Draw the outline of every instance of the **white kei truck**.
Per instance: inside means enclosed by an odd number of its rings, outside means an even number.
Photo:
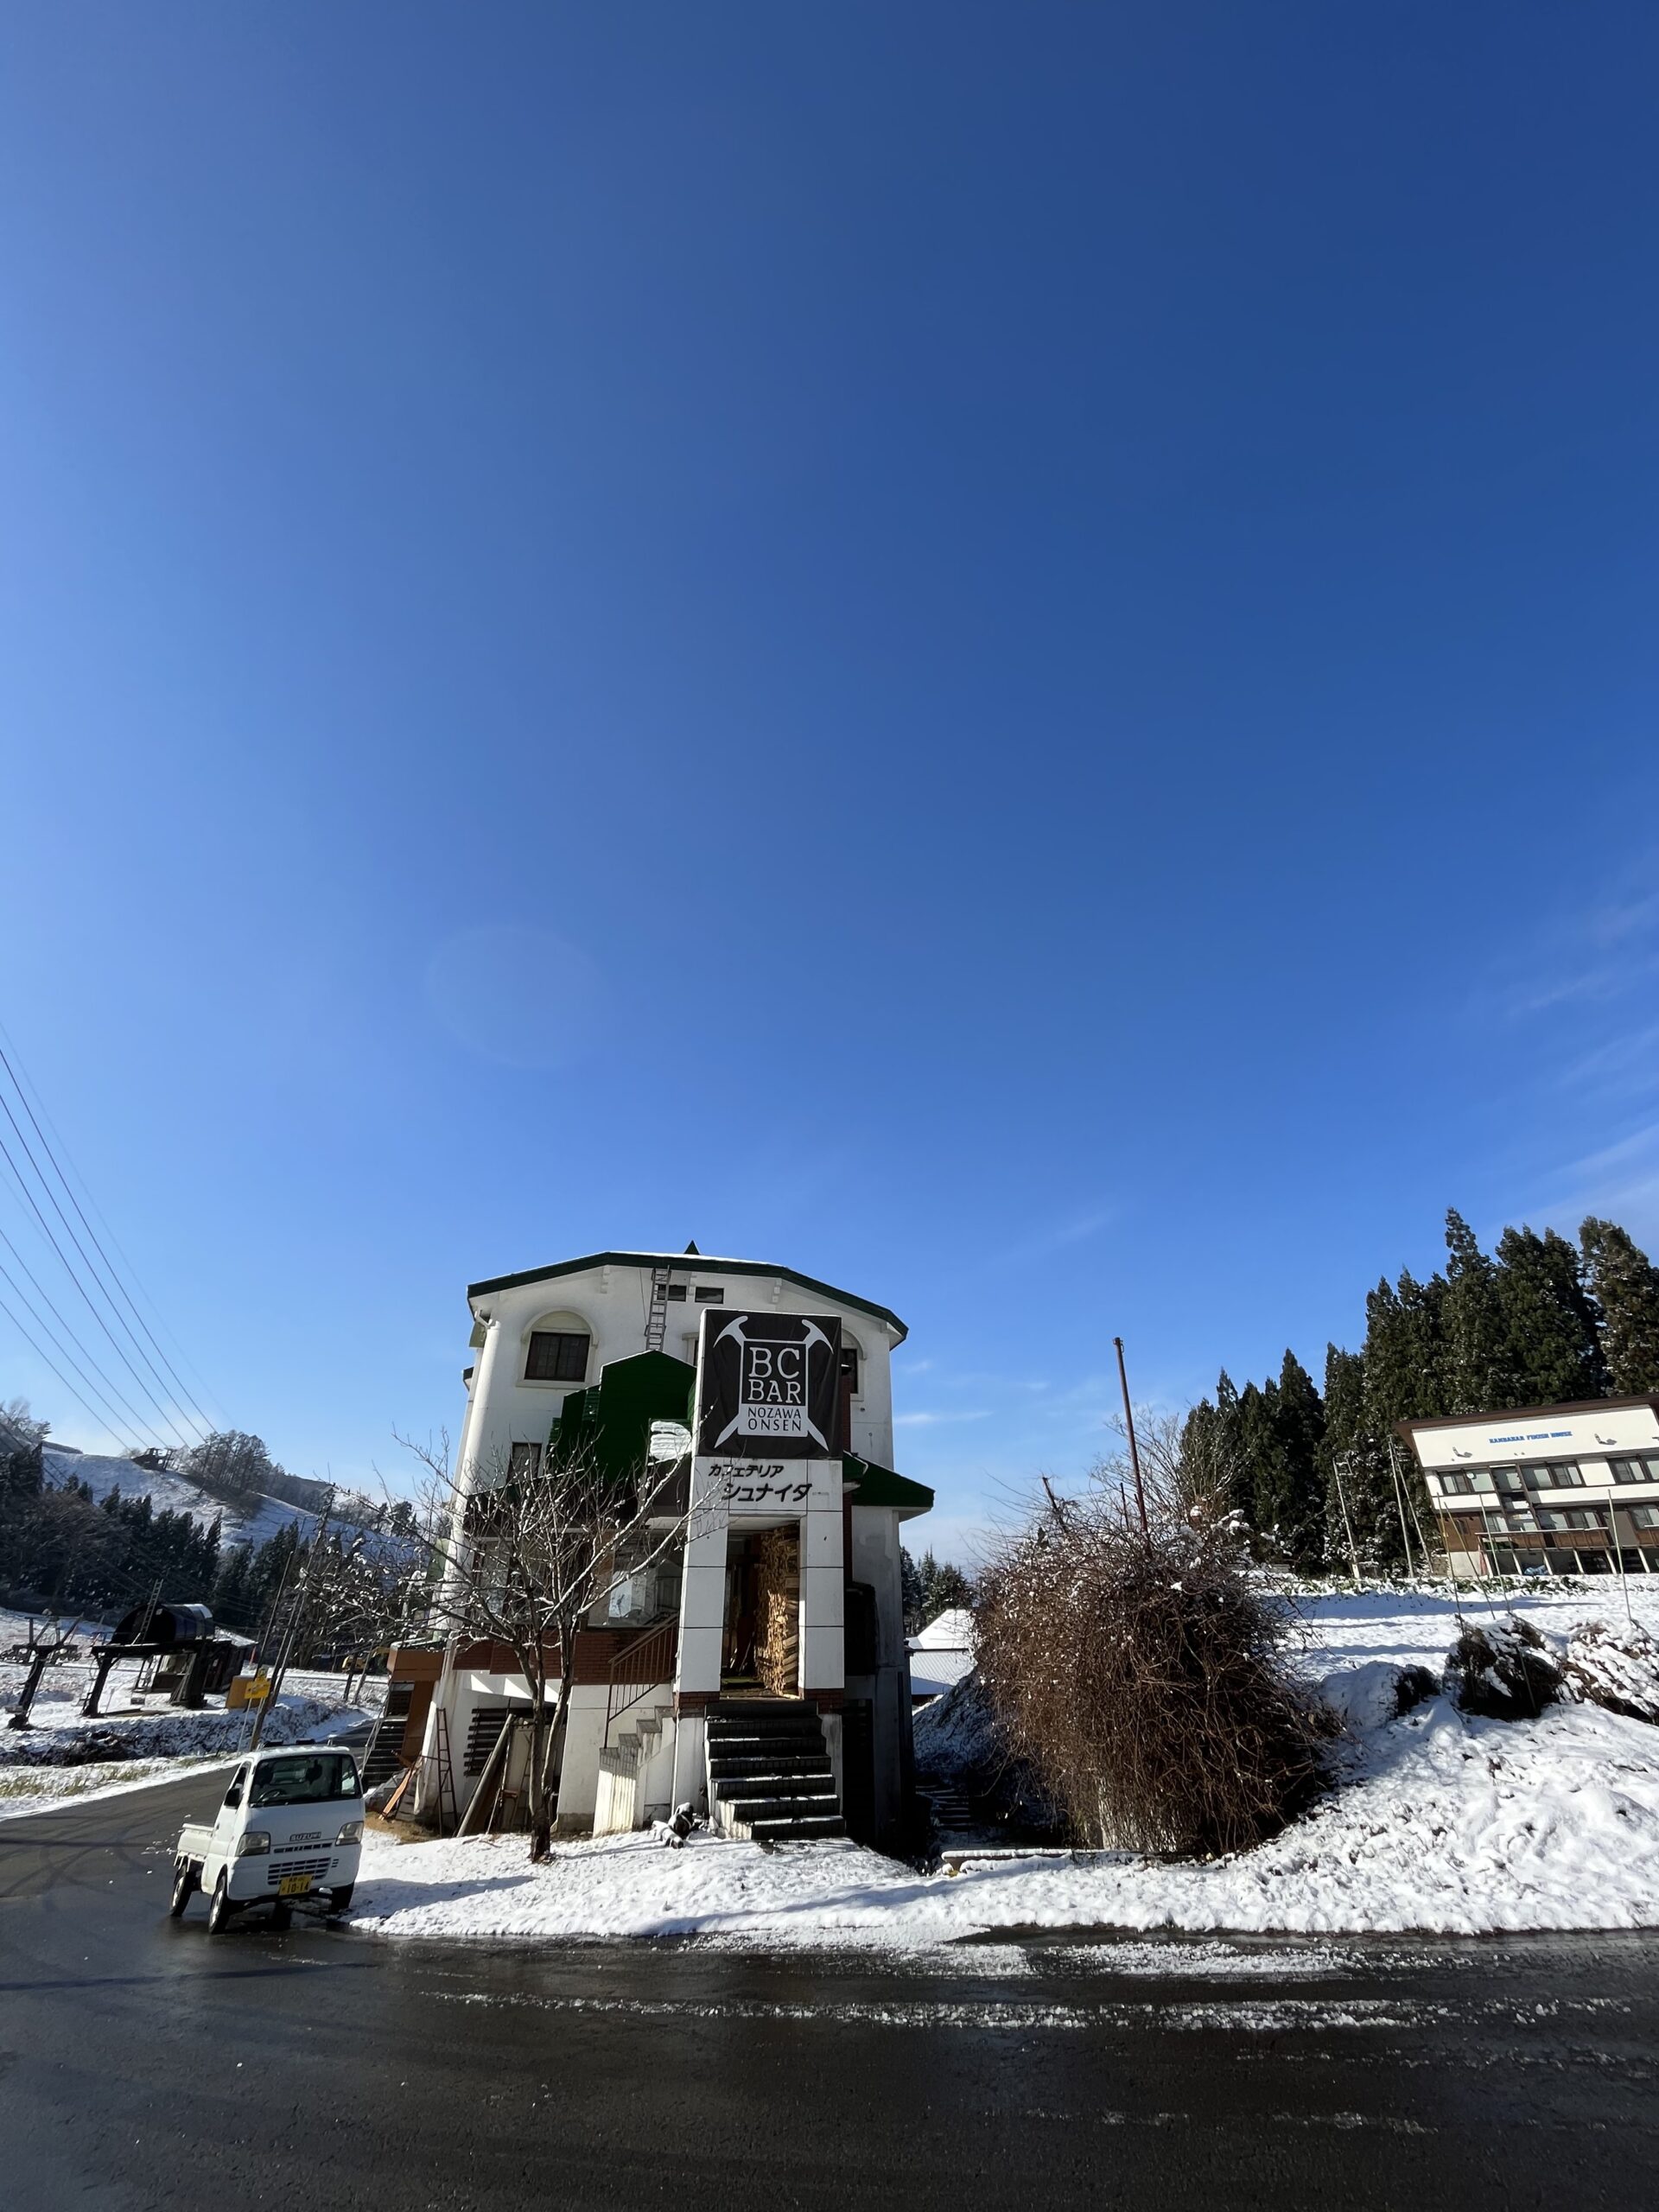
[[[349,1905],[360,1859],[365,1808],[359,1769],[352,1753],[329,1746],[302,1745],[259,1751],[240,1760],[213,1821],[185,1823],[177,1845],[169,1915],[180,1918],[198,1888],[209,1897],[208,1930],[218,1935],[237,1914],[255,1904],[269,1904],[274,1925],[288,1926],[294,1901],[322,1902],[329,1913],[342,1913]]]

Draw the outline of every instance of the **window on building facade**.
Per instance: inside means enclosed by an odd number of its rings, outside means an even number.
[[[515,1442],[511,1447],[509,1466],[509,1478],[523,1478],[535,1476],[540,1471],[542,1447],[535,1442]]]
[[[582,1383],[585,1378],[591,1338],[587,1334],[570,1332],[534,1332],[531,1337],[525,1368],[525,1380]]]
[[[1538,1518],[1541,1526],[1554,1530],[1599,1529],[1602,1525],[1599,1517],[1588,1508],[1550,1510],[1546,1509],[1539,1510]]]
[[[1628,1510],[1630,1518],[1636,1526],[1647,1529],[1659,1529],[1659,1504],[1646,1503],[1636,1505]]]
[[[1535,1491],[1584,1486],[1585,1476],[1579,1465],[1570,1463],[1549,1463],[1524,1468],[1521,1471],[1523,1482],[1529,1489]]]
[[[1647,1483],[1659,1481],[1659,1456],[1614,1459],[1609,1463],[1614,1482],[1621,1484]]]
[[[666,1299],[671,1301],[684,1302],[687,1295],[687,1287],[685,1284],[671,1282],[666,1287]]]
[[[1440,1474],[1438,1478],[1441,1494],[1450,1496],[1469,1495],[1474,1486],[1470,1477],[1460,1472],[1453,1471]]]
[[[696,1289],[696,1302],[702,1304],[723,1304],[724,1292],[721,1287],[697,1286]]]
[[[851,1449],[851,1427],[853,1402],[859,1394],[860,1376],[860,1356],[856,1346],[843,1344],[841,1351],[838,1383],[838,1433],[836,1448],[843,1451]]]

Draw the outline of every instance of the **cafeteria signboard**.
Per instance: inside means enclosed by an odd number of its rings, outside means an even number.
[[[696,1451],[702,1458],[830,1459],[836,1456],[842,1329],[838,1318],[704,1310],[699,1372]]]

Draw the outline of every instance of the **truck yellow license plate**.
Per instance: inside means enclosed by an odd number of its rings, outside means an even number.
[[[292,1874],[281,1878],[278,1886],[278,1895],[283,1897],[305,1894],[312,1887],[312,1877],[308,1874]]]

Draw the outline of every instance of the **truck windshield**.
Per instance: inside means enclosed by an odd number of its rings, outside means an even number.
[[[254,1771],[251,1802],[254,1808],[268,1808],[356,1797],[358,1791],[357,1772],[352,1758],[339,1753],[281,1758],[261,1763]]]

